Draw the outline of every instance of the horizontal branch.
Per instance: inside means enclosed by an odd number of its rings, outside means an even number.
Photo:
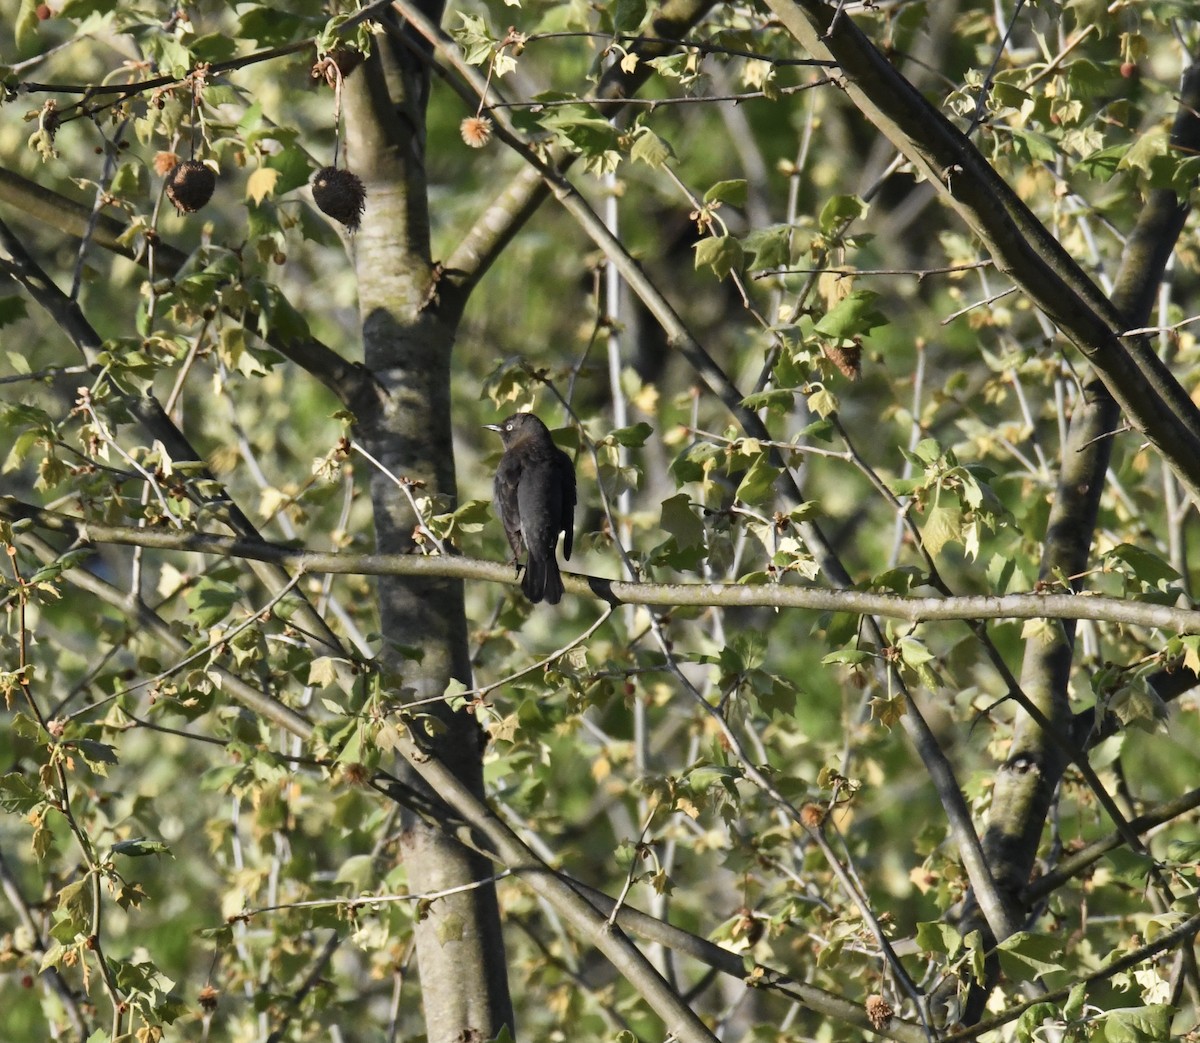
[[[775,583],[632,583],[564,571],[564,586],[573,594],[594,596],[611,604],[789,608],[876,615],[913,622],[994,619],[1081,619],[1161,629],[1179,633],[1200,633],[1200,611],[1088,593],[1059,593],[926,597]],[[211,554],[266,562],[319,574],[439,577],[516,585],[517,577],[510,564],[460,556],[384,554],[311,551],[258,540],[203,533],[106,525],[38,508],[8,497],[0,497],[0,519],[67,533],[86,543],[138,546],[156,550]]]
[[[619,905],[610,897],[545,864],[511,832],[495,812],[448,773],[436,755],[422,749],[413,762],[447,804],[430,801],[425,794],[383,770],[377,770],[369,783],[373,789],[423,818],[429,824],[497,864],[499,875],[514,874],[557,909],[570,904],[569,919],[587,929],[586,918],[602,929],[601,939],[617,945],[624,931],[668,947],[753,987],[782,994],[825,1016],[850,1024],[896,1043],[920,1043],[927,1038],[920,1028],[895,1017],[884,1028],[873,1028],[860,1003],[802,981],[761,961],[748,966],[740,955],[624,903]],[[165,619],[140,600],[130,601],[128,594],[82,568],[66,572],[67,582],[95,597],[99,602],[133,614],[137,626],[179,656],[187,655],[192,648]],[[282,702],[246,683],[239,674],[215,662],[211,667],[222,691],[257,715],[307,743],[313,739],[313,723]],[[39,536],[27,534],[22,539],[44,565],[59,560],[57,551]],[[0,496],[0,519],[11,517],[6,511],[15,501]],[[413,744],[404,732],[400,735],[406,757],[411,755]],[[615,907],[617,933],[607,923]],[[60,520],[64,516],[28,509]],[[635,951],[625,950],[623,958],[635,957]],[[29,527],[29,519],[18,525]]]
[[[230,59],[211,62],[198,62],[184,75],[166,74],[125,83],[45,83],[22,80],[4,89],[9,97],[41,93],[82,95],[81,100],[73,104],[82,110],[81,114],[88,114],[87,103],[91,98],[114,97],[120,102],[149,91],[183,85],[198,69],[203,69],[206,76],[218,75],[300,52],[315,46],[320,37],[316,35],[281,45],[262,49]],[[390,5],[391,0],[376,0],[349,17],[337,29],[338,34],[343,36],[363,21],[375,19],[383,9]]]

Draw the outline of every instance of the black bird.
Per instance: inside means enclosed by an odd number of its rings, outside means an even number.
[[[505,450],[498,464],[493,485],[494,508],[504,528],[513,553],[513,564],[526,549],[528,558],[521,586],[530,602],[559,603],[564,591],[555,551],[559,533],[564,533],[563,551],[565,560],[569,560],[572,548],[576,482],[572,463],[568,455],[556,446],[546,426],[532,413],[520,412],[510,416],[498,425],[485,425],[487,429],[500,434]]]

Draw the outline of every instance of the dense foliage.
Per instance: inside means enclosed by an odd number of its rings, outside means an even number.
[[[435,1027],[431,1006],[453,1004],[458,983],[417,972],[421,925],[448,947],[477,931],[447,896],[495,882],[505,939],[483,958],[507,970],[517,1036],[532,1039],[822,1039],[1167,1040],[1194,1033],[1200,1016],[1197,914],[1200,616],[1192,607],[1200,460],[1200,355],[1193,329],[1200,245],[1185,212],[1200,165],[1200,4],[1182,1],[892,4],[559,2],[370,5],[0,0],[0,388],[4,731],[0,735],[0,1035],[7,1039],[483,1039],[510,1027]],[[566,598],[554,608],[522,599],[489,499],[500,444],[482,425],[534,408],[575,460],[580,499]],[[450,418],[434,463],[376,417],[442,406],[366,355],[378,286],[395,285],[408,339],[444,337]],[[463,581],[468,667],[439,674],[429,634],[390,631],[385,595],[422,575]],[[483,881],[412,885],[412,821],[462,836],[495,860]],[[366,160],[383,91],[411,148],[403,181]],[[589,887],[674,927],[621,918],[649,964],[609,963],[607,905]],[[475,756],[454,725],[480,724],[485,805],[429,774]],[[550,882],[559,869],[599,911],[592,926]],[[378,243],[394,244],[405,266],[380,269]],[[343,194],[314,204],[314,174]]]

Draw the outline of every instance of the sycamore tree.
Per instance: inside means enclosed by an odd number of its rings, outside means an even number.
[[[1200,623],[1192,598],[1200,471],[1200,355],[1194,333],[1200,246],[1187,218],[1200,164],[1200,5],[1187,0],[712,4],[705,0],[326,4],[0,0],[0,520],[4,728],[0,735],[0,1035],[7,1039],[388,1040],[1163,1040],[1196,1037]],[[482,425],[533,409],[573,458],[580,494],[563,602],[530,606],[488,501],[500,444]]]

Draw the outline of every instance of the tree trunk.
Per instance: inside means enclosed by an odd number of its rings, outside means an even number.
[[[354,242],[365,364],[378,382],[378,392],[355,402],[356,436],[391,475],[373,471],[371,485],[378,550],[390,552],[414,550],[415,514],[391,476],[419,481],[415,495],[457,495],[450,418],[450,364],[454,330],[429,303],[432,272],[424,162],[424,124],[428,79],[424,66],[397,39],[381,37],[371,58],[346,82],[347,152],[351,167],[363,180],[367,194],[367,212]],[[416,949],[428,1039],[434,1043],[492,1038],[513,1020],[495,886],[489,883],[436,901],[416,927]],[[462,584],[452,580],[382,577],[378,581],[381,628],[387,642],[382,659],[398,703],[439,696],[453,677],[470,683]],[[493,867],[433,827],[409,817],[402,850],[411,892],[438,892],[489,878]],[[441,724],[433,743],[439,756],[475,794],[482,797],[481,734],[473,717],[432,702],[420,710]],[[420,780],[409,773],[406,781],[419,786]]]

